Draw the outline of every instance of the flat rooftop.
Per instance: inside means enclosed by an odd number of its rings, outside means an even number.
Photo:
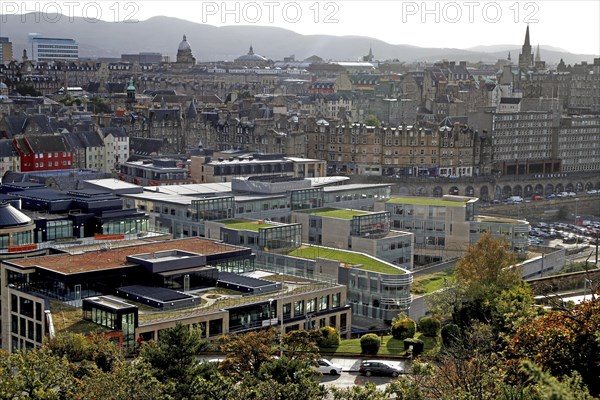
[[[196,237],[128,246],[112,249],[91,251],[81,254],[66,254],[52,255],[7,261],[6,263],[24,268],[35,267],[44,269],[65,275],[129,267],[139,264],[128,261],[126,257],[140,254],[171,250],[178,250],[207,255],[237,251],[241,248],[206,239]]]
[[[365,215],[370,213],[365,211],[346,209],[324,208],[319,208],[321,209],[301,210],[297,211],[309,214],[318,216],[334,218],[350,220],[355,216]]]

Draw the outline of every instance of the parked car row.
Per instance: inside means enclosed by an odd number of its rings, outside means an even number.
[[[545,199],[549,200],[554,199],[574,198],[578,196],[578,193],[572,192],[563,191],[558,193],[550,193],[544,197],[538,194],[533,195],[525,199],[521,196],[511,196],[503,200],[502,203],[509,204],[519,204],[523,202],[536,201],[541,201]],[[593,189],[586,191],[586,195],[600,195],[600,189]],[[494,200],[490,203],[497,204],[502,202],[498,200]],[[583,195],[583,193],[579,193],[579,195]]]
[[[562,239],[563,243],[568,244],[584,244],[586,243],[595,244],[600,234],[600,222],[585,220],[579,225],[562,223],[545,223],[541,222],[535,226],[530,227],[529,236],[528,240],[529,244],[541,245],[545,243],[545,240],[558,239]]]

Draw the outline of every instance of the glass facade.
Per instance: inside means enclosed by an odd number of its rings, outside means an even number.
[[[212,220],[229,219],[234,217],[235,200],[233,196],[212,198],[197,200],[192,200],[191,208],[192,214],[192,221]]]
[[[281,249],[301,246],[302,230],[302,224],[293,224],[291,225],[285,225],[259,229],[258,244],[261,249]]]
[[[214,265],[219,271],[235,273],[242,273],[251,272],[255,271],[255,262],[254,258],[242,257],[233,258],[218,262]]]
[[[326,205],[336,205],[333,203],[348,202],[354,202],[362,200],[378,201],[390,199],[391,194],[391,190],[390,186],[382,186],[380,187],[367,187],[360,190],[352,189],[329,191],[325,192],[324,197],[324,201]]]
[[[0,234],[0,249],[6,249],[11,246],[17,246],[31,244],[33,243],[33,230],[28,230],[26,231],[16,232]]]
[[[352,217],[351,228],[351,235],[360,237],[383,236],[389,233],[390,227],[390,213],[386,211],[386,212],[373,213],[369,214],[354,216]]]
[[[148,219],[144,218],[138,218],[136,219],[129,219],[109,221],[104,222],[102,226],[102,234],[135,234],[148,231]]]
[[[309,189],[294,190],[290,192],[291,200],[291,210],[313,209],[323,207],[324,192],[323,188],[313,188]]]
[[[46,228],[47,236],[47,240],[53,240],[65,238],[73,237],[73,222],[69,220],[54,220],[50,221],[47,221]]]

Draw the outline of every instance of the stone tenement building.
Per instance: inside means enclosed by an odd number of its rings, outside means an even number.
[[[381,176],[401,175],[416,176],[449,176],[453,177],[478,175],[490,172],[490,150],[485,148],[488,144],[485,136],[463,125],[453,124],[446,120],[439,125],[389,126],[370,126],[359,124],[326,121],[322,119],[315,122],[315,129],[308,134],[307,157],[327,160],[329,173],[339,173]]]

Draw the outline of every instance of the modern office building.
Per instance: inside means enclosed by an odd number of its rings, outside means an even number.
[[[257,270],[251,249],[200,238],[188,238],[161,242],[136,242],[125,246],[100,249],[75,249],[69,253],[7,261],[1,263],[0,312],[2,323],[1,348],[13,351],[39,346],[46,337],[76,329],[83,334],[100,333],[118,341],[126,351],[132,351],[138,341],[158,338],[161,330],[173,327],[178,322],[202,327],[205,338],[216,338],[224,334],[264,328],[270,326],[277,327],[282,333],[291,330],[332,325],[345,335],[350,333],[351,313],[347,303],[345,287],[336,283],[296,277],[291,280],[268,269]],[[225,293],[214,288],[230,289]]]
[[[254,220],[229,219],[206,222],[206,231],[215,237],[229,243],[251,247],[255,251],[257,268],[263,265],[275,265],[278,271],[286,275],[332,280],[347,287],[348,304],[352,310],[353,320],[353,327],[365,329],[374,326],[385,328],[399,312],[408,312],[411,302],[410,286],[413,278],[407,268],[372,255],[374,249],[362,245],[360,235],[350,240],[357,246],[353,251],[311,244],[302,243],[304,224],[296,223],[286,224],[263,220]],[[412,234],[408,233],[398,232],[401,238],[398,248],[407,255],[409,262],[412,257]],[[340,231],[339,237],[346,239],[350,236],[341,232],[354,221],[341,218],[337,225],[333,217],[323,222]],[[352,210],[336,210],[340,213]]]
[[[275,222],[290,223],[292,211],[326,207],[347,208],[356,210],[373,211],[377,201],[389,199],[391,192],[391,184],[339,185],[348,179],[340,177],[306,179],[275,176],[234,178],[232,182],[220,183],[147,187],[144,193],[122,195],[126,207],[137,208],[149,213],[151,225],[169,229],[175,237],[201,236],[212,237],[205,229],[205,221],[228,219],[245,219],[262,220],[269,219]]]
[[[51,38],[39,36],[35,34],[29,34],[29,43],[31,47],[31,54],[30,58],[34,61],[44,61],[48,62],[53,61],[77,61],[79,58],[79,45],[74,39],[62,38]]]
[[[527,241],[529,226],[528,221],[508,218],[496,218],[477,215],[477,198],[459,196],[445,195],[441,198],[408,197],[394,198],[382,203],[378,203],[377,207],[390,213],[392,228],[413,233],[414,237],[414,259],[416,264],[424,264],[461,256],[468,246],[477,242],[481,233],[490,231],[497,238],[506,239],[517,256],[524,256],[527,250]]]
[[[128,161],[121,164],[120,167],[119,177],[121,180],[143,186],[154,186],[184,184],[192,182],[188,172],[178,160],[170,159],[156,159],[154,160]]]
[[[411,233],[390,230],[391,219],[389,211],[371,212],[359,210],[332,208],[321,208],[316,209],[293,211],[292,216],[292,222],[301,223],[303,228],[303,242],[341,249],[351,250],[365,253],[411,270],[413,256],[412,249],[413,237]]]
[[[286,156],[279,154],[243,154],[232,157],[191,156],[190,175],[195,183],[229,182],[234,178],[254,176],[262,176],[283,175],[291,177],[313,178],[326,176],[326,161],[320,160]]]

